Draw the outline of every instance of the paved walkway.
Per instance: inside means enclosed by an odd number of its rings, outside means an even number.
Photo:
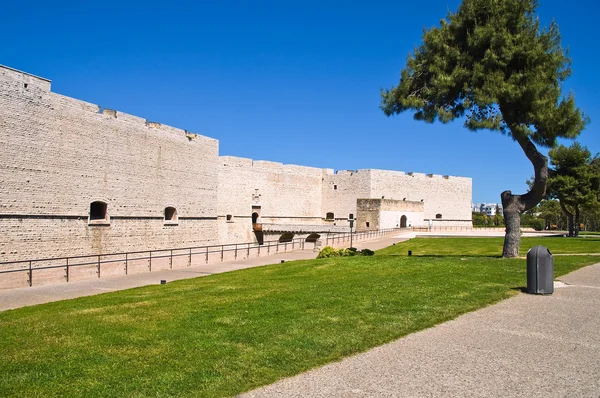
[[[282,260],[288,261],[315,258],[318,253],[307,250],[290,252],[241,260],[168,270],[164,270],[121,276],[97,278],[62,283],[4,290],[0,290],[0,311],[49,302],[99,294],[154,284],[160,284],[161,280],[171,281],[192,278],[271,264],[278,263]],[[408,239],[406,235],[399,234],[391,237],[384,237],[368,241],[353,242],[358,249],[368,248],[372,250],[377,250]],[[349,247],[349,242],[343,242],[335,245],[341,247]]]
[[[276,383],[243,395],[244,398],[273,397],[530,397],[600,397],[600,263],[561,277],[552,296],[539,296],[522,293],[498,304],[461,316],[454,320],[411,335],[375,349]]]

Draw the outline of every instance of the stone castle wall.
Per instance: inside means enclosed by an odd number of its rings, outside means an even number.
[[[110,246],[110,252],[154,249],[172,246],[181,247],[216,242],[217,226],[216,222],[218,141],[115,111],[101,110],[99,106],[50,92],[50,81],[3,67],[0,71],[0,141],[2,145],[2,161],[0,165],[0,251],[0,261],[10,261],[42,256],[47,257],[100,253]],[[106,203],[110,225],[88,225],[90,202],[101,201]],[[178,225],[164,225],[164,209],[168,206],[176,207],[178,217]]]
[[[259,213],[259,223],[301,226],[315,225],[328,226],[331,230],[347,227],[349,214],[358,218],[357,199],[380,198],[423,202],[425,219],[441,214],[443,225],[470,225],[471,179],[378,170],[339,171],[218,155],[218,141],[79,100],[52,93],[48,80],[0,66],[0,142],[3,146],[0,160],[0,261],[173,248],[256,241],[252,226],[252,213]],[[89,222],[90,204],[96,201],[107,203],[107,219],[103,222]],[[178,220],[169,223],[164,217],[165,207],[175,207]],[[393,225],[397,214],[389,213],[384,224]]]
[[[251,242],[255,239],[252,230],[252,213],[257,212],[260,217],[258,221],[262,223],[283,224],[321,224],[321,191],[322,169],[264,161],[255,161],[251,159],[228,156],[220,156],[219,163],[218,210],[221,241]]]
[[[381,199],[357,199],[358,216],[356,220],[356,230],[360,232],[363,231],[374,231],[382,229],[399,228],[404,228],[422,223],[424,216],[424,202],[418,202],[401,200]],[[404,216],[404,222],[401,221]]]
[[[357,198],[370,198],[370,176],[368,170],[340,170],[334,173],[333,170],[324,170],[322,189],[323,201],[323,218],[329,212],[334,212],[335,224],[340,225],[348,225],[347,219],[351,213],[355,219],[357,216]]]
[[[397,171],[379,170],[371,170],[371,197],[399,200],[420,201],[424,202],[424,220],[433,219],[440,213],[442,219],[455,221],[471,221],[471,208],[465,205],[472,200],[472,178],[416,173],[405,173]]]

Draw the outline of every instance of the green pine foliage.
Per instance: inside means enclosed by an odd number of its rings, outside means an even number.
[[[431,123],[437,120],[446,123],[465,116],[465,126],[471,130],[488,129],[515,136],[527,137],[540,146],[553,147],[557,137],[575,138],[584,127],[588,119],[577,109],[572,95],[562,97],[561,84],[571,73],[571,62],[561,44],[559,29],[555,22],[543,29],[535,15],[538,1],[508,0],[464,0],[456,13],[451,13],[440,22],[440,26],[424,32],[423,41],[409,56],[398,86],[382,92],[382,109],[387,116],[410,110],[414,112],[415,119]]]
[[[600,158],[597,154],[593,159],[591,152],[585,147],[576,142],[569,147],[561,145],[549,151],[552,168],[549,175],[548,184],[549,197],[559,199],[562,210],[569,220],[569,230],[571,236],[578,236],[581,211],[594,213],[595,210],[600,208],[600,166]]]
[[[387,116],[409,111],[413,112],[414,118],[430,123],[437,121],[447,123],[456,119],[464,119],[464,126],[473,131],[488,129],[508,135],[517,142],[533,165],[535,174],[531,190],[525,194],[514,194],[508,190],[501,193],[506,229],[503,257],[514,257],[518,255],[520,242],[520,214],[536,206],[545,196],[548,174],[548,160],[535,146],[553,148],[559,138],[576,138],[589,120],[576,106],[573,95],[562,95],[562,83],[571,75],[571,61],[562,47],[558,25],[554,22],[543,28],[535,14],[538,4],[537,0],[463,0],[457,11],[442,19],[439,26],[424,31],[421,44],[409,55],[397,86],[381,92],[381,108]]]

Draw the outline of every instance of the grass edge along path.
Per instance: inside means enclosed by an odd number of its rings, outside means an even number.
[[[456,256],[420,256],[406,257],[389,255],[297,261],[129,290],[0,312],[0,389],[4,396],[231,396],[366,350],[510,297],[526,284],[523,259],[510,260],[480,256],[462,257]],[[556,276],[599,261],[599,257],[572,256],[555,258]],[[441,242],[431,239],[432,248]],[[491,242],[479,241],[482,246]]]

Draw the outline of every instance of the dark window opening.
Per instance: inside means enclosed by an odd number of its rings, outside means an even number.
[[[176,208],[168,206],[170,207],[166,207],[164,211],[164,215],[165,221],[173,221],[171,222],[177,221],[177,213]]]
[[[366,226],[367,228],[370,227],[370,223],[368,222],[366,222]]]
[[[252,223],[255,224],[257,223],[259,215],[257,215],[259,214],[255,212],[253,213],[252,214]]]
[[[354,216],[351,212],[349,215],[349,219],[354,219]]]
[[[438,214],[440,213],[436,214],[436,219],[441,219],[442,218],[442,214]]]
[[[90,212],[89,217],[90,221],[97,220],[106,220],[107,212],[107,204],[104,202],[100,201],[96,201],[91,203],[90,208]]]
[[[330,212],[326,213],[326,220],[334,220],[334,214],[333,212]]]
[[[231,214],[227,214],[226,216],[226,220],[228,221],[232,221],[232,216]]]
[[[24,88],[28,88],[28,83],[24,83]]]
[[[334,185],[334,190],[337,190],[337,185]]]

